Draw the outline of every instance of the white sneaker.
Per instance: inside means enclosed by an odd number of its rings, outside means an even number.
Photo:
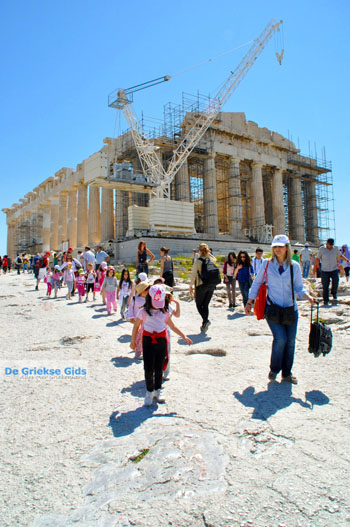
[[[144,400],[144,406],[151,406],[153,402],[154,392],[147,391]]]
[[[162,398],[161,393],[161,389],[160,389],[153,391],[154,396],[159,404],[164,404],[166,399]]]

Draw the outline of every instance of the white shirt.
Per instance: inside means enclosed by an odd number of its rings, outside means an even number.
[[[260,269],[263,265],[263,263],[265,260],[262,256],[259,260],[256,256],[255,258],[254,256],[252,264],[253,270],[253,274],[256,275],[257,275]]]
[[[84,253],[84,258],[86,269],[88,263],[93,263],[91,264],[95,265],[95,261],[96,261],[94,253],[90,250]]]

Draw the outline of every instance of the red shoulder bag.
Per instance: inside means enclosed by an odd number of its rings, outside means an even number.
[[[256,316],[257,320],[260,320],[264,318],[265,314],[266,303],[267,293],[267,272],[268,266],[270,262],[268,262],[265,269],[263,277],[263,281],[260,287],[259,292],[255,300],[254,307],[254,315]]]

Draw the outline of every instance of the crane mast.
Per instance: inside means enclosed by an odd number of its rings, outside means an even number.
[[[147,139],[139,122],[131,107],[132,99],[132,93],[141,89],[170,80],[170,76],[161,77],[126,90],[117,90],[117,100],[113,94],[108,105],[122,110],[130,128],[145,176],[155,185],[155,192],[158,197],[169,197],[170,184],[178,171],[185,162],[190,154],[203,137],[224,105],[242,81],[270,40],[275,32],[279,30],[283,20],[277,21],[272,19],[265,28],[261,34],[254,42],[240,63],[223,84],[205,110],[195,117],[195,121],[187,131],[174,152],[171,160],[166,171],[162,165],[161,160],[157,153],[158,147]],[[283,49],[281,54],[276,54],[280,63],[283,55]]]

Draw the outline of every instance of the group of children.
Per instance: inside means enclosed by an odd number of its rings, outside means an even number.
[[[117,299],[120,303],[121,313],[122,318],[126,320],[126,311],[130,295],[132,291],[132,283],[128,269],[123,269],[119,283],[117,280],[114,267],[108,266],[106,262],[102,262],[96,271],[93,264],[88,264],[86,271],[83,268],[75,269],[72,262],[67,262],[60,266],[57,263],[53,268],[47,267],[44,281],[47,286],[47,295],[49,298],[54,290],[54,298],[57,298],[58,291],[64,283],[67,287],[66,300],[70,299],[77,289],[78,299],[79,302],[88,302],[90,292],[92,295],[92,299],[96,301],[96,292],[101,294],[103,303],[107,305],[107,312],[111,315],[112,309],[117,312]]]
[[[143,360],[146,387],[145,406],[150,406],[155,398],[158,403],[164,402],[161,393],[162,381],[168,378],[170,366],[169,358],[170,352],[170,329],[185,340],[189,345],[193,342],[172,322],[172,316],[178,318],[180,314],[180,303],[172,296],[172,289],[164,284],[164,278],[158,277],[151,285],[146,273],[140,273],[133,284],[128,269],[123,269],[118,283],[114,267],[103,262],[95,272],[93,264],[88,264],[86,271],[82,268],[74,270],[72,262],[66,262],[61,267],[57,264],[51,269],[47,267],[44,281],[47,285],[47,296],[51,296],[53,290],[55,299],[63,282],[67,287],[66,299],[70,299],[76,288],[80,302],[88,302],[90,292],[96,300],[96,293],[100,291],[104,305],[106,304],[108,315],[117,311],[117,300],[119,300],[121,317],[133,324],[132,336],[130,347],[135,353],[135,358]]]

